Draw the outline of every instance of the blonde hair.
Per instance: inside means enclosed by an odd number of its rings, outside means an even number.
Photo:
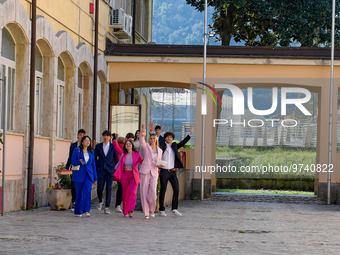
[[[118,137],[117,142],[120,143],[125,143],[125,141],[124,137]]]
[[[155,134],[151,134],[149,138],[149,143],[151,146],[150,139],[153,135],[156,139],[156,144],[157,148],[159,145],[157,136]]]

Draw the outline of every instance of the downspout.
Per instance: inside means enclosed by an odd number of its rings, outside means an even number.
[[[95,36],[94,63],[94,72],[93,101],[93,138],[92,136],[93,144],[93,148],[96,144],[96,132],[97,124],[96,126],[97,116],[97,83],[98,63],[98,34],[99,14],[99,0],[95,0]]]
[[[31,201],[33,196],[31,187],[32,185],[33,166],[34,144],[34,121],[35,99],[35,66],[36,44],[36,0],[32,0],[32,15],[31,28],[32,32],[31,37],[31,54],[30,77],[30,99],[29,106],[30,104],[29,117],[29,122],[30,126],[29,131],[29,152],[28,165],[27,188],[27,210],[30,210],[32,206]]]
[[[135,45],[135,41],[136,25],[136,0],[133,0],[133,18],[132,35],[132,44]],[[132,88],[131,91],[131,104],[134,104],[134,88]]]

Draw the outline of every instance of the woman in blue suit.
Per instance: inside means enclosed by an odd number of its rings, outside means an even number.
[[[76,166],[80,165],[79,171],[73,171],[72,181],[74,181],[76,185],[76,199],[74,211],[75,216],[81,217],[84,212],[86,217],[90,217],[91,199],[92,183],[97,184],[97,177],[95,161],[94,152],[91,145],[91,140],[89,136],[84,136],[81,140],[80,146],[74,149],[72,157],[72,165]]]

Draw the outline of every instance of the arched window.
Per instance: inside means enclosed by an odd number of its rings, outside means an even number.
[[[82,72],[80,68],[78,68],[78,130],[82,128],[83,112],[83,91],[84,77]]]
[[[64,122],[65,102],[65,69],[64,64],[61,58],[59,56],[58,61],[58,74],[57,79],[58,77],[57,88],[57,137],[59,138],[63,138],[64,136]]]
[[[41,135],[42,110],[43,86],[43,58],[40,50],[37,46],[36,48],[35,71],[36,78],[35,79],[36,88],[35,89],[35,133],[39,135]]]
[[[1,56],[1,63],[0,69],[1,77],[3,81],[0,82],[1,86],[0,90],[1,96],[1,109],[6,107],[7,113],[7,130],[13,130],[14,118],[14,98],[16,70],[16,46],[12,36],[10,32],[4,27],[2,30]],[[4,124],[2,121],[2,117],[0,119],[2,129],[4,128]],[[1,110],[1,117],[5,113]],[[5,106],[6,98],[7,96],[7,103]]]

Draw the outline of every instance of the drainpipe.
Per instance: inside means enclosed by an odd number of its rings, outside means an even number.
[[[133,19],[132,34],[132,44],[135,44],[135,40],[136,24],[136,0],[133,0]]]
[[[3,148],[2,153],[3,157],[2,168],[2,216],[4,216],[5,206],[5,202],[4,204],[5,198],[5,171],[6,147],[6,139],[7,119],[7,110],[6,108],[7,104],[6,81],[6,77],[4,73],[3,76],[3,91],[4,103],[3,112],[4,112],[2,120],[3,126],[4,126],[3,131]]]
[[[136,24],[136,0],[133,0],[133,18],[132,35],[132,43],[133,45],[135,44],[135,40]],[[134,104],[134,88],[132,88],[131,91],[131,104]]]
[[[97,83],[98,63],[98,34],[99,14],[99,0],[96,0],[95,3],[95,40],[94,59],[94,77],[93,96],[93,138],[92,136],[93,144],[93,148],[96,144],[96,132],[97,124],[96,126],[97,116]]]
[[[30,210],[32,206],[31,203],[33,194],[31,188],[32,184],[33,166],[34,144],[34,123],[35,101],[35,66],[36,44],[36,0],[32,0],[32,21],[31,26],[32,30],[31,39],[31,54],[30,77],[30,101],[29,122],[30,126],[29,133],[29,153],[28,166],[27,189],[27,210]]]

